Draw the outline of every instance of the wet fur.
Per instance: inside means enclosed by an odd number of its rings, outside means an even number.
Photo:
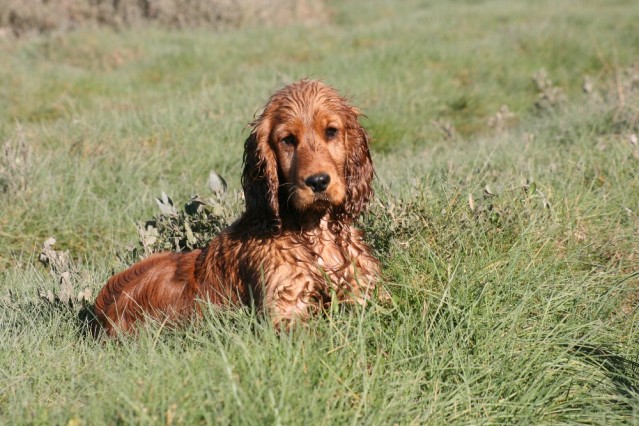
[[[240,218],[211,241],[207,248],[186,253],[165,253],[153,255],[111,278],[97,297],[94,311],[101,328],[109,335],[134,329],[136,324],[148,317],[161,321],[178,322],[199,314],[201,301],[227,305],[253,304],[270,318],[276,327],[288,325],[326,307],[332,300],[363,303],[371,296],[380,274],[378,262],[353,222],[366,206],[373,193],[371,183],[374,174],[367,134],[358,122],[359,112],[332,88],[318,81],[302,80],[281,89],[270,98],[261,115],[251,123],[251,133],[245,143],[242,183],[247,209]],[[305,184],[307,177],[323,173],[331,178],[325,191],[317,193]],[[292,136],[296,145],[287,143]]]

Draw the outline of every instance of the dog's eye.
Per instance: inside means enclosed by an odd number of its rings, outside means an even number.
[[[333,127],[328,127],[325,132],[326,134],[326,138],[328,139],[332,139],[336,137],[338,133],[338,129]]]
[[[297,141],[294,135],[288,135],[282,139],[282,142],[287,145],[294,146],[297,144]]]

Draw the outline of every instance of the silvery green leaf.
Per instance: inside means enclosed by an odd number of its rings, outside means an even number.
[[[86,301],[86,302],[90,301],[91,297],[91,290],[87,287],[82,291],[78,293],[77,300],[78,302],[82,302]]]
[[[151,225],[150,224],[147,228],[147,234],[152,236],[159,237],[159,230]]]
[[[142,241],[144,245],[151,246],[156,243],[159,233],[157,229],[150,225],[146,229],[142,228],[139,229],[139,234]]]
[[[224,178],[220,175],[213,171],[211,171],[209,175],[208,182],[209,189],[215,194],[219,197],[221,197],[225,195],[227,191],[227,184]]]
[[[164,191],[161,193],[162,201],[165,205],[166,204],[173,206],[173,202]]]
[[[192,246],[192,245],[196,244],[197,241],[193,233],[191,228],[188,223],[188,222],[184,221],[184,226],[186,233],[187,242]]]
[[[70,272],[63,272],[60,277],[60,289],[59,298],[62,303],[66,304],[72,299],[73,295],[73,286],[71,282]]]
[[[224,214],[224,209],[223,207],[219,205],[215,205],[212,209],[212,214],[217,217],[222,217]]]
[[[161,199],[156,197],[156,202],[162,214],[167,215],[177,215],[177,211],[174,206],[172,201],[165,192],[162,192]]]
[[[175,215],[178,213],[177,212],[173,206],[161,203],[159,200],[156,200],[159,208],[162,214],[165,215]]]
[[[50,302],[48,303],[53,303],[55,299],[55,297],[53,293],[49,290],[45,291],[46,290],[39,290],[39,297],[44,300]]]
[[[157,241],[157,237],[151,235],[147,235],[145,238],[144,242],[149,246],[153,246],[156,242]]]
[[[49,249],[50,248],[56,243],[56,239],[52,237],[50,237],[44,241],[43,246],[45,249]]]

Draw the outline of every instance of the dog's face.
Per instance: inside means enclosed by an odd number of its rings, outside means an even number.
[[[367,203],[372,193],[371,183],[373,172],[367,135],[358,122],[359,112],[344,99],[332,88],[318,81],[303,80],[292,84],[277,92],[270,98],[263,112],[252,124],[253,130],[245,144],[244,170],[242,179],[248,210],[267,215],[275,223],[281,223],[280,216],[282,208],[302,214],[309,211],[320,212],[330,210],[343,218],[356,216]]]
[[[339,206],[344,202],[346,195],[345,179],[346,141],[345,123],[340,115],[325,107],[318,96],[311,96],[302,103],[297,103],[285,98],[284,105],[274,111],[275,118],[270,139],[271,146],[276,155],[280,185],[286,195],[286,202],[298,211],[315,210],[324,210],[331,206]]]

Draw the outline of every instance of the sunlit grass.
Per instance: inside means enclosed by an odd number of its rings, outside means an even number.
[[[224,32],[147,30],[115,32],[96,29],[0,43],[0,141],[14,147],[22,139],[28,148],[23,156],[0,158],[0,317],[0,424],[214,423],[251,424],[591,423],[602,424],[637,423],[639,390],[637,322],[639,187],[638,115],[639,35],[635,30],[639,9],[633,2],[352,2],[333,3],[332,23],[314,27],[253,28]],[[328,313],[289,335],[277,335],[267,323],[247,309],[228,312],[211,307],[202,320],[178,331],[151,324],[136,336],[101,343],[83,336],[74,310],[51,306],[38,298],[39,290],[57,291],[57,279],[36,261],[42,241],[54,235],[58,250],[69,250],[74,262],[76,292],[87,287],[95,294],[111,274],[125,266],[120,258],[137,239],[136,225],[156,214],[155,197],[165,190],[180,207],[193,193],[207,194],[207,177],[211,168],[226,177],[231,191],[238,189],[245,126],[277,87],[301,77],[321,78],[340,89],[367,115],[363,121],[373,137],[377,197],[362,223],[384,266],[384,284],[393,295],[393,303]],[[566,99],[538,108],[540,92],[532,77],[542,69]],[[498,126],[488,124],[504,104],[513,115]]]

